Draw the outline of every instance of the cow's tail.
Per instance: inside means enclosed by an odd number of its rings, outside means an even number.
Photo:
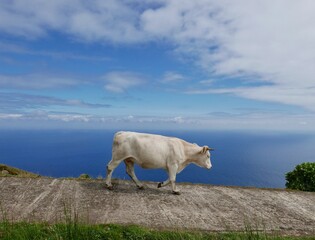
[[[114,151],[118,146],[120,142],[119,136],[123,133],[121,132],[117,132],[114,136],[112,149],[113,151],[114,153]]]

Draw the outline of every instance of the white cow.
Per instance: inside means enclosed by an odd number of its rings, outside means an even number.
[[[114,137],[112,152],[112,159],[107,166],[106,186],[108,189],[112,189],[111,179],[114,169],[123,161],[125,162],[127,173],[135,183],[139,189],[144,189],[143,185],[137,178],[134,171],[134,162],[144,168],[164,168],[168,173],[169,177],[166,181],[158,183],[158,188],[163,187],[171,183],[172,190],[174,194],[179,194],[179,190],[175,186],[176,174],[182,171],[188,164],[193,163],[201,167],[209,169],[212,167],[210,159],[210,151],[214,150],[206,146],[201,147],[196,144],[189,143],[181,139],[173,137],[169,137],[158,135],[133,132],[117,132]]]

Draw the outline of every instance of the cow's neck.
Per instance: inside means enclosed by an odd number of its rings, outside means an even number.
[[[185,161],[184,159],[185,166],[195,161],[194,159],[196,155],[196,151],[197,145],[195,144],[189,143],[185,141],[183,141],[184,148],[185,152]]]

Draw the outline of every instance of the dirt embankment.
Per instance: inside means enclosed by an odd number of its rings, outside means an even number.
[[[104,182],[100,180],[77,180],[42,178],[28,178],[0,177],[0,202],[2,210],[1,214],[6,213],[8,218],[15,221],[22,220],[28,220],[54,222],[64,219],[64,211],[65,207],[78,213],[81,220],[91,223],[104,223],[137,224],[159,229],[181,229],[188,230],[195,229],[209,231],[244,230],[245,226],[270,231],[275,230],[285,234],[308,234],[315,235],[315,193],[300,192],[296,191],[258,189],[251,188],[229,187],[192,184],[178,184],[182,194],[180,196],[172,195],[169,188],[157,189],[157,184],[147,182],[145,190],[138,190],[131,181],[114,180],[114,190],[110,191],[104,188]]]
[[[16,168],[6,165],[0,163],[0,177],[8,176],[25,177],[31,177],[35,178],[36,177],[40,177],[40,175],[36,174],[26,171]]]

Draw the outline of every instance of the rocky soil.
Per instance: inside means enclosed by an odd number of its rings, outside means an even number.
[[[243,230],[247,227],[267,231],[276,231],[281,234],[296,235],[315,235],[315,193],[281,190],[231,187],[191,184],[178,184],[182,195],[172,195],[169,187],[157,189],[157,183],[147,182],[145,190],[138,190],[131,181],[114,180],[114,190],[110,191],[105,189],[103,180],[81,180],[42,178],[30,178],[0,177],[0,217],[6,216],[9,220],[18,221],[23,220],[53,222],[64,221],[65,215],[76,214],[81,221],[94,224],[105,223],[136,224],[158,229],[175,229],[212,231]]]

